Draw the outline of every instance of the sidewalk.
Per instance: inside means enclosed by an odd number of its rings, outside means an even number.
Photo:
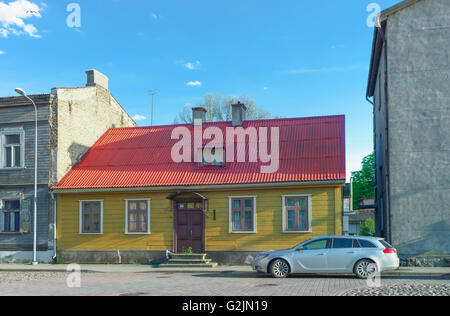
[[[214,268],[162,268],[146,265],[98,265],[80,264],[81,272],[102,273],[254,273],[250,266],[221,266]],[[67,272],[68,265],[64,264],[42,264],[35,266],[20,264],[0,264],[0,272]],[[411,267],[403,267],[398,270],[381,273],[385,276],[405,276],[412,275],[435,276],[450,275],[450,267],[427,268]]]

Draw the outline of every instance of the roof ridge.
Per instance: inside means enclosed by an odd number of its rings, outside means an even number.
[[[268,122],[283,121],[293,121],[321,119],[336,118],[341,117],[345,117],[344,113],[339,115],[317,116],[303,117],[281,118],[266,119],[254,120],[245,120],[244,123]],[[144,129],[151,129],[162,128],[173,127],[192,126],[192,123],[185,123],[181,124],[169,124],[161,125],[147,126],[127,127],[115,128],[111,130],[130,130],[137,129],[135,130]],[[226,124],[231,124],[233,121],[216,121],[214,122],[204,122],[203,124],[213,125]]]

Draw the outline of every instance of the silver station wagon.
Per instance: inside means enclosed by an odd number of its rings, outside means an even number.
[[[399,259],[396,250],[384,240],[380,238],[368,237],[325,236],[323,237],[317,237],[302,243],[291,249],[267,252],[257,255],[254,259],[252,264],[253,270],[265,273],[269,273],[276,278],[284,278],[291,274],[318,274],[322,273],[333,274],[341,273],[344,274],[354,273],[358,277],[364,279],[371,278],[378,272],[390,270],[395,270],[399,268]]]

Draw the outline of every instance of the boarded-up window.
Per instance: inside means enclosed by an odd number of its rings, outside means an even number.
[[[23,233],[28,233],[32,231],[31,226],[31,207],[32,201],[28,199],[25,199],[20,201],[20,232]]]

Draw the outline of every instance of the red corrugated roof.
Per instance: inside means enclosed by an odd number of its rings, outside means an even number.
[[[327,116],[323,117],[245,121],[242,128],[255,127],[279,127],[280,133],[280,160],[278,172],[267,174],[261,173],[261,166],[266,164],[260,162],[226,163],[225,167],[202,167],[195,163],[175,163],[171,158],[172,146],[179,140],[172,140],[171,135],[174,127],[188,127],[193,135],[193,126],[188,124],[164,126],[110,129],[94,144],[78,164],[73,167],[53,189],[114,188],[209,185],[266,183],[345,180],[345,116]],[[232,126],[230,122],[219,122],[217,123],[203,123],[203,130],[212,126],[220,128],[225,136],[225,129]],[[255,146],[246,144],[248,149],[254,150]],[[268,147],[270,153],[270,143]]]

